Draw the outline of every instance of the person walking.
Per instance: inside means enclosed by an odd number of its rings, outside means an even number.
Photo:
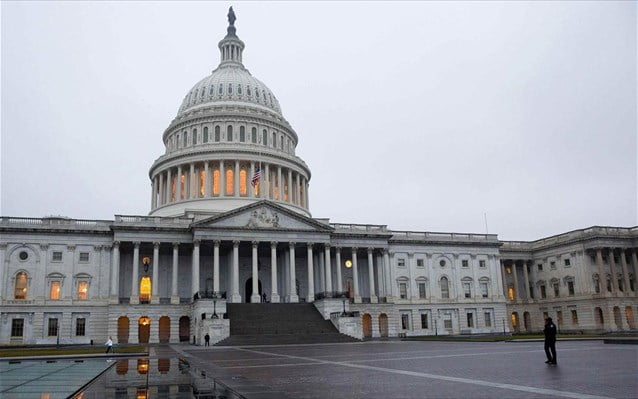
[[[557,329],[550,316],[546,320],[544,329],[543,331],[545,336],[544,347],[547,359],[546,363],[552,365],[557,365],[556,354],[556,346],[555,348],[556,340]]]
[[[108,339],[105,344],[105,345],[107,348],[105,353],[107,353],[111,352],[113,344],[112,338],[110,335]]]
[[[204,338],[205,338],[205,346],[210,346],[210,337],[208,333],[207,333]]]

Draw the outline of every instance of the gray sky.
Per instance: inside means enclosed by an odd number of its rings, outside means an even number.
[[[40,217],[57,213],[75,218],[111,219],[114,214],[147,214],[150,209],[149,166],[164,150],[161,137],[189,89],[219,64],[218,41],[225,35],[227,6],[234,4],[238,36],[245,42],[244,65],[276,94],[286,117],[300,137],[297,153],[311,167],[310,206],[314,217],[329,217],[333,222],[384,224],[395,230],[485,232],[484,211],[491,232],[503,239],[535,239],[593,225],[633,226],[637,224],[636,2],[353,2],[283,3],[221,2],[50,2],[2,2],[2,153],[1,215]]]

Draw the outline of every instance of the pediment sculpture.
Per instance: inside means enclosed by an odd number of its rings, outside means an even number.
[[[260,210],[254,210],[251,215],[246,227],[250,228],[254,228],[279,227],[279,217],[277,213],[267,209],[263,208]]]

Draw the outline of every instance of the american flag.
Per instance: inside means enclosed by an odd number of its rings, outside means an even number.
[[[251,181],[251,185],[254,187],[259,181],[261,176],[261,171],[259,166],[257,166],[255,170],[254,174]]]

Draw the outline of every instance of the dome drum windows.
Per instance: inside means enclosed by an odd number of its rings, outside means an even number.
[[[243,143],[244,142],[246,141],[245,127],[244,126],[240,126],[239,141]]]
[[[203,143],[208,143],[209,139],[209,131],[208,127],[204,127],[203,130]]]
[[[197,143],[197,129],[193,129],[192,136],[192,145],[196,145]]]
[[[221,137],[219,136],[221,135],[220,131],[220,127],[218,124],[216,127],[215,125],[214,140],[216,142],[220,142]]]
[[[251,130],[251,142],[254,144],[256,144],[257,140],[257,130],[254,126]]]
[[[227,140],[228,142],[232,142],[233,140],[233,129],[232,125],[228,125],[227,128]]]

